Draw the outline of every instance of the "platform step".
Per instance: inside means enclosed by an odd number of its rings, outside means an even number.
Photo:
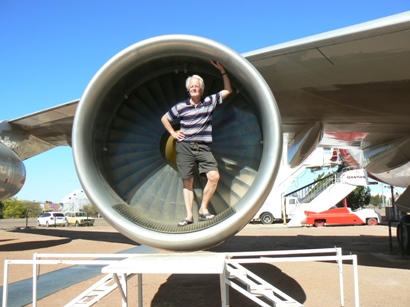
[[[290,307],[302,307],[304,306],[283,292],[250,271],[238,263],[232,261],[225,266],[229,274],[228,277],[230,281],[229,285],[234,289],[246,296],[261,306]],[[240,282],[242,286],[237,285],[234,281]],[[268,305],[265,303],[267,300],[270,304]]]
[[[113,274],[107,274],[100,280],[71,301],[63,307],[87,307],[91,306],[99,301],[111,292],[118,287],[118,285],[114,278]],[[130,279],[134,274],[130,274],[125,278]],[[123,277],[119,276],[120,281]]]

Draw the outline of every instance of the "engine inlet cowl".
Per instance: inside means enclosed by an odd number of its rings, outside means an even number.
[[[81,99],[75,116],[73,130],[73,147],[76,169],[84,190],[91,201],[110,224],[127,237],[139,243],[163,249],[184,251],[205,249],[218,244],[236,233],[248,223],[264,202],[272,187],[279,167],[282,149],[281,121],[275,100],[268,85],[255,68],[243,57],[231,49],[217,42],[200,37],[185,35],[169,35],[152,38],[135,44],[118,53],[101,68],[90,82]],[[208,209],[217,216],[211,221],[199,222],[198,215],[194,216],[195,224],[177,228],[177,223],[186,216],[182,192],[182,183],[177,174],[168,132],[164,128],[160,119],[174,104],[189,97],[184,86],[186,78],[194,74],[200,75],[205,81],[204,95],[216,93],[224,87],[219,71],[210,63],[211,58],[224,64],[235,91],[215,111],[213,117],[213,137],[212,150],[217,160],[221,179]],[[195,200],[194,211],[200,203],[205,180],[197,174],[195,180]]]

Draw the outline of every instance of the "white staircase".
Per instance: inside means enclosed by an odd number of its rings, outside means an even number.
[[[294,208],[288,214],[290,220],[288,224],[289,227],[296,226],[302,226],[306,218],[305,211],[318,212],[322,212],[327,210],[334,206],[342,200],[353,191],[357,187],[352,185],[338,181],[329,186],[315,198],[311,202],[307,203],[301,203]]]
[[[342,200],[353,191],[355,190],[357,186],[352,185],[341,182],[338,182],[331,185],[314,199],[310,203],[306,203],[302,204],[303,211],[321,212],[325,211],[329,209],[334,206]]]
[[[64,306],[65,307],[87,307],[91,306],[107,295],[119,286],[118,285],[113,273],[106,275],[100,280],[82,293]],[[123,278],[130,279],[135,274],[131,274],[126,277],[123,275],[118,276],[120,283],[124,283]]]
[[[307,203],[301,203],[288,214],[291,219],[287,226],[301,226],[306,218],[305,212],[307,211],[319,213],[327,210],[336,205],[357,188],[357,186],[364,186],[368,185],[368,180],[366,171],[363,169],[352,169],[348,168],[342,172],[340,176],[336,176],[332,179],[328,180],[329,185],[325,183],[324,185],[326,189],[315,191],[315,198],[311,201]]]
[[[128,279],[136,274],[138,275],[138,306],[143,307],[143,289],[142,274],[220,274],[221,302],[221,307],[229,307],[229,286],[236,290],[261,306],[270,306],[283,307],[287,306],[298,307],[304,306],[272,285],[248,270],[241,264],[259,263],[272,264],[280,262],[304,262],[308,261],[323,262],[335,261],[339,270],[340,306],[344,306],[343,261],[352,261],[353,273],[355,307],[359,307],[357,255],[342,255],[341,248],[336,247],[324,249],[269,251],[222,253],[202,252],[151,254],[100,254],[99,256],[107,258],[126,258],[122,260],[86,260],[82,258],[91,258],[91,254],[35,254],[31,260],[5,260],[2,306],[8,306],[8,285],[9,265],[14,264],[22,265],[27,264],[32,265],[33,277],[32,306],[37,307],[37,288],[38,266],[62,264],[71,265],[93,265],[97,266],[106,265],[101,270],[106,276],[74,299],[64,306],[90,306],[96,303],[113,290],[118,288],[121,295],[121,303],[115,306],[128,307]],[[60,258],[58,259],[46,260],[40,258]],[[69,258],[81,258],[81,260],[73,260]]]
[[[261,306],[292,307],[302,307],[304,306],[280,290],[273,286],[238,263],[230,262],[226,266],[228,280],[225,280],[225,283],[242,294]],[[234,281],[240,282],[243,285],[241,286]]]

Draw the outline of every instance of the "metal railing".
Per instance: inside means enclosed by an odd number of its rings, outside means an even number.
[[[201,256],[196,260],[199,264],[203,261],[202,257],[218,256],[224,262],[220,269],[220,275],[222,306],[229,306],[229,293],[227,285],[238,291],[257,303],[261,306],[270,306],[258,298],[263,294],[274,303],[298,303],[278,289],[262,280],[250,271],[245,271],[251,278],[245,278],[244,270],[240,268],[242,264],[256,263],[305,262],[322,262],[335,261],[338,267],[340,300],[340,306],[345,306],[344,292],[343,261],[351,261],[353,269],[353,286],[354,306],[359,307],[358,267],[356,255],[343,255],[340,247],[333,248],[294,250],[221,253],[197,253]],[[32,265],[33,279],[32,305],[37,307],[37,279],[39,275],[38,265],[87,265],[108,266],[128,260],[127,266],[120,266],[115,274],[123,273],[124,270],[129,271],[125,274],[133,274],[135,268],[141,269],[141,263],[129,260],[136,254],[41,254],[35,253],[32,260],[4,260],[4,277],[2,306],[7,307],[8,301],[8,285],[9,265],[14,264],[21,265],[25,264]],[[123,279],[123,282],[115,279],[122,295],[122,306],[128,306],[127,279]],[[179,254],[161,255],[161,257],[167,257],[168,261],[174,260],[180,263],[182,258],[185,264],[186,258]],[[138,281],[138,306],[143,306],[142,295],[142,276]],[[234,281],[234,279],[249,286],[247,291]],[[176,269],[175,273],[184,274],[186,267],[180,272]],[[106,260],[94,260],[95,257],[108,259]],[[160,273],[157,267],[154,273]],[[53,258],[48,260],[43,258]],[[142,271],[137,274],[141,275]]]
[[[289,193],[285,195],[285,197],[290,196],[297,197],[300,203],[309,203],[325,190],[331,186],[340,182],[340,178],[342,174],[356,168],[352,167],[345,167],[341,172],[335,173],[315,181],[311,183]]]

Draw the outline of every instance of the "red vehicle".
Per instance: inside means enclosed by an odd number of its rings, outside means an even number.
[[[336,207],[319,213],[315,212],[305,211],[306,219],[304,224],[311,225],[318,227],[329,225],[365,225],[363,224],[372,225],[378,225],[381,221],[381,215],[372,209],[359,209],[352,211],[352,209],[348,207]]]

